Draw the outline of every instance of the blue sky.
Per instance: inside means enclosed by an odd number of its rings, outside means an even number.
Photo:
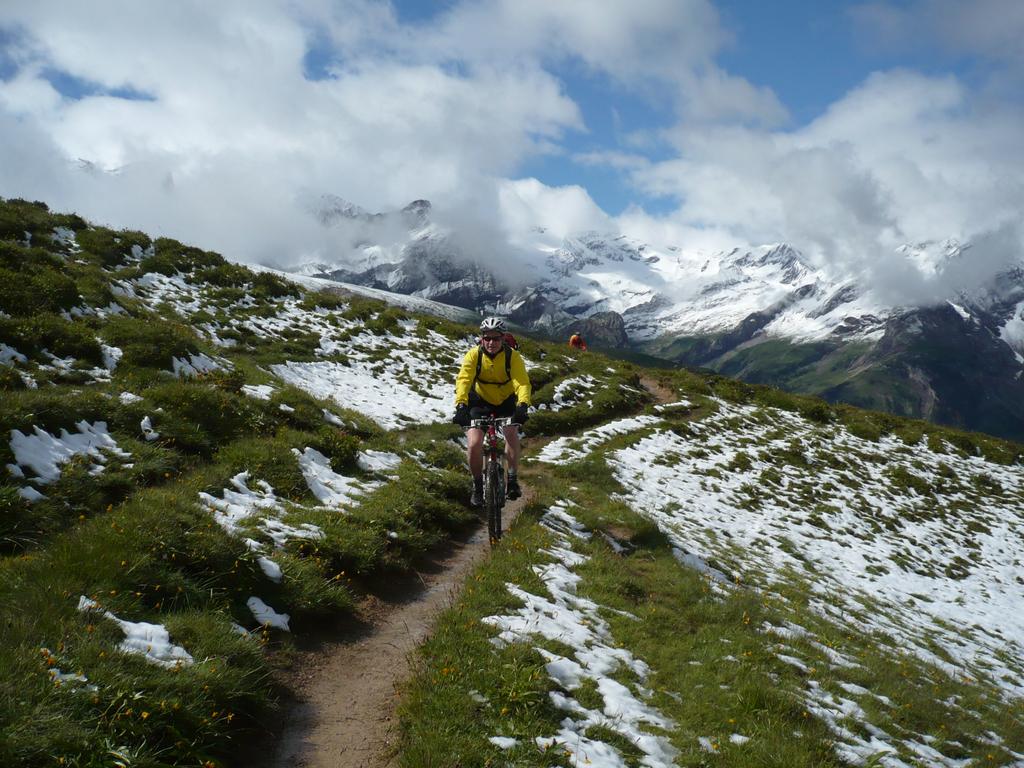
[[[717,0],[714,4],[732,38],[716,58],[719,65],[756,85],[772,88],[790,115],[786,127],[796,128],[815,120],[832,104],[863,82],[873,71],[903,68],[934,74],[950,73],[970,81],[974,67],[984,69],[982,60],[934,46],[881,45],[857,21],[856,10],[865,6],[863,2],[815,2],[811,0]],[[621,175],[613,169],[580,163],[574,155],[621,146],[627,133],[639,130],[654,131],[671,126],[675,117],[671,106],[649,94],[641,95],[613,84],[607,76],[573,61],[560,62],[556,74],[581,109],[587,130],[568,131],[562,152],[530,158],[520,171],[553,186],[581,184],[604,210],[615,215],[636,204],[653,213],[669,213],[676,202],[670,197],[646,194],[642,188],[624,185]],[[410,24],[426,25],[449,12],[456,3],[400,1],[393,6],[399,19]],[[666,157],[667,149],[655,143],[645,154],[653,158]]]
[[[585,229],[625,233],[659,247],[706,248],[785,241],[840,271],[876,265],[901,244],[950,238],[1020,244],[1023,200],[1024,3],[1014,0],[871,0],[848,2],[721,0],[452,0],[440,3],[333,0],[129,2],[106,0],[85,4],[10,0],[0,5],[0,195],[33,197],[103,222],[183,237],[247,261],[281,262],[334,257],[346,247],[342,236],[312,227],[310,213],[322,195],[337,195],[370,210],[388,210],[422,197],[432,200],[438,221],[473,234],[482,252],[540,224],[558,236]]]
[[[726,0],[717,4],[726,22],[734,32],[737,41],[724,50],[720,60],[724,67],[743,74],[754,82],[772,87],[787,106],[796,122],[806,122],[816,117],[829,105],[857,85],[881,63],[858,44],[849,13],[851,3],[784,0],[769,3],[744,0]]]
[[[810,122],[878,67],[906,65],[907,58],[872,50],[859,39],[849,11],[860,3],[802,0],[719,0],[715,5],[735,39],[723,49],[717,60],[723,67],[759,85],[772,88],[789,111],[794,124]],[[568,133],[565,154],[537,157],[524,164],[521,172],[554,186],[581,184],[604,210],[614,214],[639,203],[649,212],[669,212],[674,202],[661,196],[646,196],[642,190],[623,186],[621,177],[611,169],[590,166],[574,161],[572,154],[619,146],[626,131],[653,130],[671,125],[674,119],[672,106],[648,96],[642,96],[610,83],[608,77],[569,61],[558,67],[559,77],[582,109],[587,130]],[[451,10],[452,2],[427,3],[404,0],[394,5],[398,18],[411,24],[425,24]]]

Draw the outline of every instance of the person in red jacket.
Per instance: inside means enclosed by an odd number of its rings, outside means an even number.
[[[569,340],[569,345],[571,349],[579,351],[587,351],[587,344],[581,335],[577,333],[573,333]]]

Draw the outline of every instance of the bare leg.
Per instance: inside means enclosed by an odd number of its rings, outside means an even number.
[[[506,445],[506,457],[510,473],[517,474],[520,451],[520,443],[517,424],[504,427],[504,433]]]
[[[483,431],[477,428],[471,428],[466,431],[467,443],[467,457],[471,473],[474,479],[481,478],[483,465],[482,454]]]

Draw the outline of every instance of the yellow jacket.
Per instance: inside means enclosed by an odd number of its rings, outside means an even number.
[[[468,404],[470,389],[476,377],[475,391],[483,400],[493,405],[499,405],[511,395],[515,393],[517,404],[530,404],[532,389],[523,358],[517,350],[511,350],[510,371],[511,379],[506,372],[505,361],[506,349],[504,344],[500,351],[492,357],[486,353],[478,346],[471,349],[464,356],[456,382],[456,405]],[[478,355],[480,362],[480,372],[477,378],[477,367]]]

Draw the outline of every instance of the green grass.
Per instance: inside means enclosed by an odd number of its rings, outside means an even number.
[[[4,687],[19,690],[19,696],[5,699],[2,763],[12,765],[53,765],[62,757],[73,763],[104,754],[107,744],[135,746],[149,761],[205,758],[223,740],[222,723],[211,722],[210,711],[232,712],[243,720],[255,717],[269,702],[269,691],[258,645],[231,632],[225,596],[256,583],[258,569],[234,565],[245,549],[207,524],[209,518],[199,512],[185,487],[180,490],[154,490],[54,541],[45,551],[4,562],[0,600],[6,616],[18,617],[1,628],[0,668]],[[168,622],[174,642],[188,642],[202,663],[176,671],[164,670],[114,651],[121,632],[108,619],[94,619],[75,610],[79,594],[93,596],[122,618]],[[41,644],[55,651],[63,671],[85,672],[96,691],[73,692],[50,684],[38,654]],[[39,683],[27,688],[9,676],[22,670]]]
[[[589,357],[582,365],[556,373],[550,369],[535,377],[531,371],[531,381],[536,387],[537,380],[544,381],[544,373],[551,377],[538,390],[535,404],[550,402],[555,385],[563,379],[589,374],[599,381],[591,392],[579,402],[559,410],[536,409],[532,411],[528,428],[532,435],[557,435],[571,433],[635,411],[650,400],[650,396],[639,386],[639,375],[636,368],[627,364],[610,374],[607,370],[607,359]]]
[[[791,695],[770,678],[779,665],[765,654],[763,639],[755,630],[767,612],[753,593],[738,591],[724,600],[711,591],[703,578],[678,566],[664,537],[628,509],[609,501],[601,488],[608,478],[593,487],[577,487],[578,507],[572,508],[599,530],[632,546],[630,554],[619,556],[598,536],[580,549],[591,557],[578,571],[584,578],[577,592],[610,609],[601,613],[609,623],[614,640],[648,663],[654,671],[645,684],[654,691],[651,703],[677,724],[668,735],[681,753],[679,764],[684,765],[714,758],[727,765],[837,765],[822,728],[806,717]],[[494,632],[481,619],[517,606],[503,585],[509,581],[544,594],[532,571],[547,535],[535,520],[543,505],[535,505],[512,530],[490,561],[470,579],[464,596],[439,621],[436,633],[420,652],[420,668],[402,703],[402,765],[500,765],[504,756],[522,766],[566,765],[560,750],[538,750],[532,740],[555,733],[565,713],[550,707],[548,693],[555,689],[532,645],[551,646],[544,640],[497,649],[487,641]],[[492,734],[517,738],[520,744],[506,754],[486,741]],[[619,746],[629,765],[638,765],[639,752],[616,736],[608,741]],[[729,743],[728,735],[740,732],[754,737],[756,747],[740,749]],[[582,703],[598,704],[599,696],[588,686],[570,693]],[[697,736],[708,736],[717,747],[712,757],[701,751]],[[535,477],[543,498],[551,499],[546,479]],[[793,728],[805,730],[806,738],[799,741],[792,739]],[[595,738],[610,735],[598,728],[588,734]],[[620,670],[624,683],[632,676]]]
[[[170,371],[173,358],[185,358],[200,351],[200,341],[193,329],[181,323],[170,322],[144,315],[137,317],[118,317],[111,320],[105,325],[103,335],[108,344],[121,348],[123,352],[122,363],[128,367],[152,368]]]
[[[0,433],[72,430],[79,421],[103,422],[130,459],[110,458],[101,474],[83,457],[65,463],[60,480],[43,488],[49,499],[29,505],[17,492],[23,482],[4,475],[0,487],[0,766],[228,765],[241,744],[262,731],[275,713],[274,666],[288,663],[292,636],[256,626],[245,602],[255,594],[289,615],[298,637],[349,622],[360,598],[417,567],[442,543],[479,521],[466,505],[467,481],[455,426],[441,424],[384,432],[366,417],[282,384],[267,367],[290,360],[319,360],[320,334],[296,321],[269,340],[244,323],[280,318],[288,305],[314,310],[342,343],[362,332],[397,334],[411,315],[371,299],[307,293],[273,275],[258,275],[199,248],[134,232],[108,230],[27,201],[0,201],[1,340],[30,359],[0,369]],[[850,682],[889,696],[896,708],[859,697],[873,722],[935,737],[950,756],[1008,760],[1005,752],[981,744],[977,722],[1012,735],[1023,717],[977,681],[954,679],[892,648],[892,639],[838,629],[814,612],[807,577],[795,572],[763,589],[765,574],[748,566],[727,536],[711,531],[714,566],[739,574],[744,585],[725,589],[677,563],[666,532],[614,499],[622,491],[605,461],[606,453],[635,444],[650,430],[614,437],[581,461],[522,471],[536,497],[494,555],[481,565],[423,650],[401,706],[401,761],[407,765],[566,765],[562,749],[539,750],[531,740],[555,733],[566,713],[553,707],[551,692],[571,695],[589,708],[601,704],[595,683],[557,692],[534,645],[564,656],[572,649],[557,639],[496,649],[483,619],[518,607],[506,584],[544,593],[535,567],[547,563],[551,535],[536,522],[548,505],[570,496],[577,516],[597,535],[576,547],[588,557],[577,592],[599,603],[615,640],[651,665],[651,703],[677,724],[668,735],[680,752],[679,765],[837,765],[828,729],[805,709],[811,679],[835,696]],[[973,510],[994,498],[1009,507],[1019,501],[987,471],[953,472],[954,456],[976,456],[1007,465],[1021,463],[1021,445],[858,409],[693,370],[651,370],[596,354],[569,357],[562,346],[523,337],[538,402],[549,402],[559,381],[586,374],[600,380],[586,405],[535,413],[528,435],[558,437],[643,411],[662,415],[667,429],[691,440],[690,456],[710,456],[711,440],[698,423],[728,402],[752,406],[751,423],[770,428],[782,409],[814,424],[813,439],[797,444],[776,424],[772,450],[739,433],[733,462],[706,470],[705,487],[717,489],[736,475],[752,475],[744,496],[752,507],[785,494],[787,516],[802,516],[827,536],[833,494],[846,494],[876,532],[897,527],[896,517],[875,514],[859,494],[856,466],[870,462],[889,475],[889,493],[907,502],[905,514],[932,521],[931,501],[948,503],[941,513],[965,518],[964,554],[939,565],[952,580],[967,577],[976,540],[991,533]],[[318,527],[318,539],[292,538],[278,550],[258,518],[239,523],[239,536],[217,526],[199,494],[219,498],[241,472],[273,486],[282,524]],[[327,456],[334,471],[368,483],[382,480],[357,468],[359,450],[397,451],[404,457],[397,471],[356,503],[337,510],[321,507],[307,488],[295,454],[310,446]],[[114,621],[75,609],[84,594],[125,620],[162,623],[197,662],[175,671],[117,651],[122,635]],[[150,270],[182,277],[204,300],[203,309],[184,319],[170,306],[114,295],[111,280],[132,280]],[[417,318],[418,355],[447,378],[473,328],[437,318]],[[844,430],[878,442],[894,438],[902,460],[927,445],[947,457],[924,481],[925,467],[896,469],[868,449],[833,452],[823,448]],[[775,640],[760,628],[790,621],[805,627],[815,637],[785,641],[812,671],[801,671],[779,660]],[[231,368],[182,381],[170,373],[171,359],[201,352],[226,358]],[[655,376],[689,404],[661,413],[637,384],[642,375]],[[98,338],[125,352],[109,381],[88,372],[103,362]],[[610,728],[594,727],[586,735],[616,744],[630,766],[639,762],[638,750]],[[115,299],[127,315],[62,318],[69,307],[105,307]],[[823,647],[837,649],[862,664],[855,670],[833,668]],[[44,350],[75,360],[69,372],[42,369]],[[277,388],[269,403],[245,396],[242,385],[270,383]],[[272,558],[285,573],[282,583],[270,582],[257,562],[260,553]],[[87,684],[51,682],[51,667],[88,676]],[[208,324],[237,346],[218,349],[195,324]],[[805,478],[818,465],[836,470],[831,488]],[[491,734],[517,737],[521,745],[506,753],[485,740]],[[80,251],[51,237],[55,226],[74,230]],[[9,441],[0,439],[0,466],[15,460]],[[147,442],[139,424],[147,416],[160,437]],[[324,408],[343,418],[343,429],[325,424]],[[729,743],[731,732],[751,736],[746,746]],[[634,676],[621,668],[611,677],[627,685]],[[684,456],[666,453],[657,462],[670,465]],[[749,422],[738,417],[721,425],[732,430]],[[236,621],[255,631],[242,636],[231,628]],[[909,542],[901,562],[916,567]],[[264,547],[259,554],[244,544],[247,536]],[[143,400],[121,403],[126,390]],[[431,331],[453,343],[435,345]],[[964,709],[942,704],[954,696]]]
[[[454,429],[448,426],[410,430],[401,445],[421,458],[403,463],[392,480],[367,494],[355,509],[325,509],[311,496],[294,454],[309,445],[328,457],[335,471],[371,481],[355,464],[358,450],[394,450],[395,443],[364,417],[280,383],[270,403],[242,395],[241,385],[269,381],[260,364],[313,357],[320,337],[295,327],[273,343],[249,336],[253,356],[240,347],[227,352],[235,367],[186,380],[172,377],[171,358],[215,350],[168,306],[155,307],[119,296],[129,315],[68,321],[52,313],[86,301],[101,306],[112,300],[106,268],[125,281],[152,269],[221,291],[243,289],[263,302],[251,313],[273,318],[296,288],[273,276],[256,276],[200,249],[97,229],[80,238],[80,263],[67,261],[64,254],[2,241],[3,270],[33,268],[30,278],[4,282],[33,290],[0,294],[9,317],[0,319],[0,339],[31,357],[29,363],[3,369],[5,394],[0,419],[4,432],[72,429],[80,421],[104,421],[130,460],[110,459],[98,476],[84,457],[64,463],[60,480],[43,488],[48,499],[29,505],[18,494],[16,485],[0,484],[1,608],[6,619],[0,627],[0,765],[105,765],[116,759],[136,766],[219,764],[231,754],[241,734],[261,730],[277,698],[270,671],[291,640],[275,630],[238,636],[231,622],[254,626],[245,601],[254,593],[290,613],[293,631],[309,634],[320,622],[344,620],[361,594],[389,575],[409,572],[432,548],[477,519],[466,507],[461,457],[447,441]],[[269,582],[243,538],[223,532],[199,501],[201,491],[218,498],[233,476],[243,471],[274,486],[285,525],[319,527],[321,538],[292,540],[279,551],[256,521],[241,523],[240,531],[260,543],[286,575],[280,585]],[[173,641],[195,653],[197,664],[177,670],[162,669],[116,651],[122,633],[112,621],[76,611],[79,595],[90,596],[121,618],[165,624]],[[40,370],[43,349],[76,359],[75,368],[100,364],[98,336],[125,352],[108,384]],[[368,321],[376,333],[393,333],[406,315],[375,304]],[[87,675],[88,683],[53,684],[47,666]],[[58,219],[30,204],[33,231],[46,232]],[[343,431],[324,423],[325,406],[351,425]],[[146,442],[138,424],[147,416],[160,437]],[[314,305],[344,312],[349,305],[320,297]],[[19,369],[50,385],[27,390]],[[131,262],[132,245],[148,251],[140,268]],[[14,461],[9,443],[0,440],[0,460]],[[121,403],[123,390],[143,397],[139,403]],[[208,312],[195,319],[217,322]]]
[[[0,602],[5,616],[19,618],[0,627],[0,687],[19,692],[0,705],[0,720],[5,732],[0,758],[3,765],[50,765],[62,757],[69,763],[99,759],[110,743],[135,749],[139,765],[225,758],[240,727],[258,729],[274,699],[269,662],[260,644],[288,642],[274,632],[246,640],[229,629],[231,620],[253,626],[244,602],[255,593],[274,606],[288,606],[294,632],[308,631],[322,618],[338,616],[352,607],[354,586],[388,572],[405,571],[447,534],[463,527],[473,518],[460,500],[465,490],[462,476],[444,468],[455,460],[451,453],[434,454],[444,464],[434,471],[404,462],[395,481],[370,494],[361,507],[347,515],[308,504],[288,508],[283,520],[291,525],[310,523],[323,527],[324,537],[314,541],[295,540],[273,556],[286,575],[281,585],[269,583],[243,541],[222,531],[197,501],[201,489],[218,496],[231,474],[242,467],[277,481],[281,499],[291,487],[296,500],[309,503],[308,492],[298,492],[297,463],[290,447],[326,439],[286,428],[273,438],[235,441],[218,452],[214,462],[157,487],[141,491],[102,514],[77,521],[73,529],[50,539],[47,547],[0,561]],[[91,596],[122,618],[165,623],[175,643],[185,645],[201,663],[178,670],[163,670],[115,651],[120,632],[109,620],[92,619],[74,610],[79,595]],[[93,694],[54,687],[38,657],[40,644],[55,651],[56,665],[65,672],[83,671],[99,690]],[[433,446],[433,437],[412,435],[409,449],[420,450]],[[290,487],[281,465],[295,466]],[[247,534],[270,544],[255,526]]]
[[[148,235],[140,232],[124,230],[117,232],[101,227],[90,227],[76,232],[76,239],[82,250],[82,255],[103,267],[110,269],[122,266],[129,261],[133,251],[136,247],[144,252],[152,246],[152,241]]]
[[[746,569],[742,586],[723,589],[677,564],[664,532],[613,498],[620,490],[602,456],[636,440],[633,435],[615,438],[584,459],[551,467],[527,466],[524,477],[537,497],[495,554],[471,579],[468,593],[440,619],[438,632],[420,654],[420,667],[402,703],[401,764],[570,765],[564,754],[534,747],[534,739],[553,734],[565,713],[537,705],[523,718],[501,696],[507,686],[520,698],[542,700],[558,687],[543,673],[536,675],[537,646],[565,655],[566,651],[542,639],[498,650],[482,641],[495,632],[481,619],[508,610],[507,581],[544,595],[533,569],[546,534],[535,522],[546,505],[566,496],[577,502],[571,512],[599,535],[574,547],[590,557],[577,571],[583,578],[577,592],[603,606],[614,640],[651,665],[651,703],[675,722],[669,735],[679,750],[678,765],[842,765],[833,748],[834,734],[813,711],[814,696],[854,699],[866,714],[864,719],[895,737],[925,733],[947,757],[999,763],[1024,746],[1020,737],[1008,738],[1004,748],[986,743],[989,724],[1002,736],[1020,733],[1021,707],[1005,705],[988,683],[950,675],[900,649],[890,637],[859,632],[856,614],[847,625],[832,623],[813,607],[816,592],[807,575],[791,569],[768,585],[765,574]],[[818,443],[793,443],[759,457],[773,465],[749,491],[753,502],[788,474],[788,490],[820,506],[841,489],[793,481],[790,472],[804,472],[827,456]],[[888,468],[893,492],[926,499],[937,494],[977,494],[960,512],[1004,491],[985,473],[957,479],[948,467],[927,484],[910,470]],[[739,399],[805,413],[809,400],[756,388],[721,384],[712,378],[712,392],[726,391]],[[885,434],[914,435],[923,425],[850,410],[833,414],[842,426],[860,420],[875,441]],[[594,728],[587,735],[617,746],[629,766],[639,764],[635,748],[607,729]],[[762,626],[802,626],[807,634],[784,639],[764,632]],[[731,471],[750,471],[757,443],[735,457]],[[588,708],[600,703],[592,685],[570,693]],[[519,744],[506,753],[486,740],[491,735],[515,736]],[[687,422],[713,410],[702,406],[673,420],[675,429],[687,429]],[[857,716],[842,724],[866,740],[872,735]],[[824,441],[832,440],[832,422],[810,415]],[[950,562],[949,578],[963,578],[969,560]],[[997,442],[987,447],[1006,461],[1015,446]],[[724,540],[720,552],[723,562],[743,562]],[[689,378],[685,394],[698,398],[708,391]],[[797,669],[778,655],[798,656],[805,666]],[[745,745],[731,743],[734,732],[751,737]],[[778,546],[799,558],[802,553],[783,540]],[[934,442],[956,452],[955,442],[942,437]],[[853,661],[857,667],[839,666],[833,654]],[[901,746],[899,756],[909,762],[918,758]],[[626,547],[625,554],[616,554],[607,539]],[[939,645],[932,643],[932,652],[951,661]],[[855,692],[857,685],[888,701]],[[865,611],[882,610],[864,597]],[[982,449],[959,435],[962,447]],[[904,565],[915,566],[911,546]],[[708,740],[710,753],[699,745],[698,736]],[[872,456],[854,457],[852,467]],[[443,719],[443,730],[429,727]]]
[[[714,367],[719,373],[743,379],[750,382],[781,386],[813,369],[819,365],[821,361],[834,351],[835,345],[830,343],[799,344],[779,339],[769,339],[758,344],[731,352],[715,362]]]
[[[4,200],[0,197],[0,240],[19,241],[23,240],[27,233],[33,240],[38,239],[48,243],[54,227],[63,227],[79,232],[88,226],[85,221],[76,215],[51,212],[46,204],[40,201],[28,201],[16,198]]]
[[[546,731],[559,718],[546,695],[550,687],[540,657],[530,648],[515,645],[496,652],[489,640],[490,633],[479,623],[481,618],[515,606],[504,586],[505,580],[521,576],[533,564],[547,560],[538,553],[544,542],[544,534],[533,526],[520,537],[517,529],[505,536],[500,552],[480,571],[469,577],[462,599],[439,618],[434,635],[419,651],[421,670],[405,695],[401,713],[403,728],[400,752],[402,765],[486,765],[503,754],[485,740],[490,735],[525,736]]]
[[[39,362],[49,362],[43,353],[44,349],[60,358],[71,357],[95,366],[102,362],[101,348],[93,333],[85,324],[67,321],[57,315],[45,311],[31,317],[19,318],[0,318],[0,342],[8,344],[23,354]]]

